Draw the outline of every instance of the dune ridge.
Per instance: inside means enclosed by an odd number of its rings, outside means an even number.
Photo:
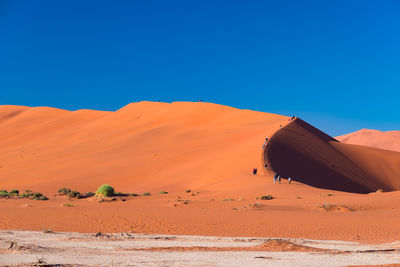
[[[356,193],[367,193],[375,191],[379,189],[386,191],[400,190],[400,153],[355,145],[343,144],[300,119],[296,118],[294,121],[286,125],[273,134],[263,152],[263,160],[269,167],[269,172],[273,174],[277,173],[284,177],[290,177],[294,180],[320,188],[337,190]]]

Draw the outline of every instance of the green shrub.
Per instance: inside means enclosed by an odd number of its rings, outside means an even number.
[[[261,196],[261,200],[272,200],[273,198],[273,196],[271,195],[263,195],[265,196]]]
[[[81,194],[79,192],[75,191],[70,191],[72,192],[68,193],[68,197],[71,198],[80,198]]]
[[[148,192],[146,192],[141,195],[143,196],[150,196],[152,195]]]
[[[13,191],[12,189],[10,193],[18,195],[19,194],[19,190],[15,189],[13,189]]]
[[[28,198],[34,195],[33,194],[32,192],[27,192],[25,191],[30,191],[28,190],[24,191],[26,192],[20,195],[20,197],[24,198]]]
[[[8,198],[9,197],[9,193],[5,190],[1,190],[0,193],[0,198]]]
[[[160,194],[167,194],[169,193],[163,190],[158,193]]]
[[[114,188],[109,185],[105,184],[104,184],[98,188],[96,192],[96,195],[101,196],[103,196],[110,197],[114,195]]]
[[[72,190],[68,188],[61,188],[58,190],[58,194],[61,195],[68,195],[70,194]]]
[[[63,206],[66,207],[75,207],[75,205],[71,203],[64,203]]]

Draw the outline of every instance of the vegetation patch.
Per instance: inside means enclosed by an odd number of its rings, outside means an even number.
[[[75,205],[71,203],[64,203],[63,206],[66,207],[75,207]]]
[[[33,192],[30,190],[25,190],[24,193],[20,194],[20,197],[23,198],[28,198],[33,196]]]
[[[14,189],[10,191],[9,194],[9,195],[18,196],[19,194],[19,190],[15,189]]]
[[[8,198],[9,197],[9,193],[5,190],[0,190],[0,198]]]
[[[168,192],[163,190],[158,193],[160,194],[168,194]]]
[[[98,196],[110,197],[114,195],[114,188],[111,186],[107,184],[104,184],[98,188],[95,194]]]
[[[77,191],[70,191],[72,192],[68,193],[68,197],[71,198],[80,198],[81,196],[81,194]]]
[[[324,203],[320,208],[326,212],[354,212],[354,210],[346,206],[342,205],[336,205],[328,203]]]
[[[58,190],[58,194],[61,195],[68,195],[70,194],[72,190],[68,188],[61,188]]]
[[[34,192],[30,198],[33,200],[48,200],[48,198],[44,195],[42,193],[36,192],[35,193]]]
[[[152,195],[148,192],[146,192],[141,195],[143,196],[150,196]]]
[[[272,200],[273,198],[273,196],[271,195],[264,195],[259,198],[262,200]]]

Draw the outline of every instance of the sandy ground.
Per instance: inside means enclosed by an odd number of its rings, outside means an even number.
[[[274,239],[268,238],[192,236],[166,235],[147,235],[130,233],[104,234],[97,236],[93,234],[50,232],[14,231],[0,231],[0,264],[5,265],[33,264],[40,259],[47,264],[102,266],[335,266],[377,264],[389,264],[400,263],[400,242],[375,245],[367,245],[354,242],[313,240],[303,239]]]
[[[139,233],[226,236],[259,236],[340,240],[368,242],[389,242],[400,240],[399,222],[400,218],[400,192],[376,193],[363,195],[316,189],[305,185],[294,183],[289,185],[286,180],[281,184],[274,184],[270,180],[265,189],[255,189],[252,195],[233,193],[222,194],[213,192],[201,191],[194,196],[190,193],[180,192],[170,192],[166,196],[155,193],[151,196],[117,197],[115,201],[107,202],[98,202],[94,199],[70,199],[60,196],[52,196],[46,201],[22,199],[0,199],[0,214],[6,214],[0,218],[0,228],[5,229],[36,230],[41,231],[49,229],[54,231],[105,232],[120,232],[131,231]],[[270,192],[275,199],[269,200],[256,199]],[[73,204],[69,208],[66,203]]]

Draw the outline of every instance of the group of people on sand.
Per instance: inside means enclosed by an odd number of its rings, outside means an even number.
[[[265,141],[262,146],[263,150],[266,146],[268,141],[268,137],[266,137]]]
[[[282,177],[277,173],[276,173],[274,177],[274,180],[273,180],[275,184],[278,180],[279,185],[281,182]],[[258,168],[253,168],[253,175],[256,175],[258,170],[256,169]],[[292,179],[291,177],[287,177],[289,178],[287,179],[289,184],[291,184]],[[267,164],[265,164],[265,167],[267,167]]]
[[[294,121],[296,117],[294,116],[293,116],[287,120],[290,122]]]
[[[274,177],[274,182],[275,184],[277,180],[280,185],[281,181],[281,177],[277,172]],[[291,177],[287,177],[289,178],[287,179],[289,184],[291,184],[292,179]]]

